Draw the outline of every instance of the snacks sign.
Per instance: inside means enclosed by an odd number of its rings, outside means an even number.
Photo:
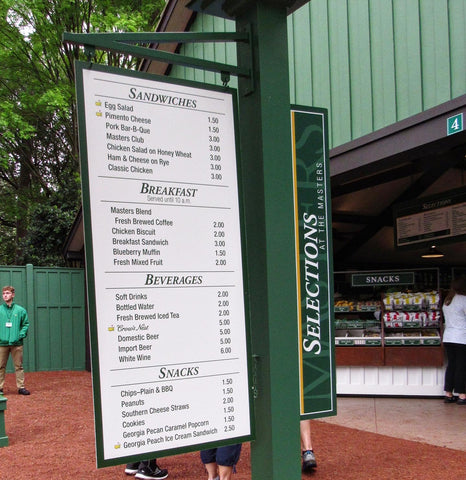
[[[353,274],[351,277],[351,283],[353,287],[377,286],[398,285],[414,285],[414,272],[369,272],[371,273],[357,274]]]

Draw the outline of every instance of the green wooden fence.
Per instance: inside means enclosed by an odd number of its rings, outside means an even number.
[[[84,269],[35,267],[31,265],[25,266],[0,266],[0,287],[11,285],[15,287],[15,302],[27,309],[30,322],[29,332],[24,344],[24,367],[26,371],[81,370],[86,368],[87,349],[85,291],[85,278]],[[8,371],[13,372],[11,358],[8,365]]]

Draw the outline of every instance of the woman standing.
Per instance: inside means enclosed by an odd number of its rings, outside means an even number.
[[[443,341],[447,355],[448,362],[445,374],[445,381],[444,388],[446,395],[444,399],[445,403],[452,403],[456,401],[458,405],[466,405],[466,277],[463,276],[452,281],[450,289],[446,297],[442,308],[445,321],[445,328],[443,336]],[[453,392],[457,393],[458,397],[454,396]]]

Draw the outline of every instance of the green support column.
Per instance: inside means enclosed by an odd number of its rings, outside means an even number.
[[[5,422],[4,415],[6,408],[7,400],[1,393],[0,395],[0,447],[3,447],[8,446],[8,438],[6,434],[5,427]]]
[[[240,136],[246,225],[248,269],[249,275],[252,347],[255,358],[253,374],[257,382],[257,397],[255,401],[256,427],[256,439],[252,444],[252,478],[259,480],[301,480],[299,422],[299,397],[296,276],[291,155],[291,138],[286,9],[268,6],[260,2],[251,2],[251,8],[236,19],[238,32],[248,28],[252,29],[252,50],[254,70],[253,90],[249,79],[239,79]],[[250,46],[239,44],[238,49],[238,66],[250,65]]]
[[[187,6],[193,10],[236,20],[238,47],[238,69],[212,62],[202,63],[182,58],[180,63],[202,68],[239,75],[239,118],[243,203],[245,211],[249,298],[253,363],[255,434],[251,452],[253,480],[300,480],[301,476],[299,423],[299,380],[296,270],[290,112],[290,96],[287,33],[287,8],[297,8],[308,0],[192,0]],[[112,45],[112,50],[130,52],[129,47]],[[251,32],[251,45],[247,41],[246,32]],[[169,57],[175,64],[180,60],[174,55]],[[145,59],[151,57],[137,49]],[[252,64],[253,76],[248,75]],[[100,48],[107,43],[100,41]],[[93,44],[89,38],[88,46]]]

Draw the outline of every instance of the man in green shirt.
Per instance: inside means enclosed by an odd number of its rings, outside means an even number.
[[[11,286],[4,286],[2,292],[4,302],[0,307],[0,394],[3,394],[3,389],[5,378],[7,362],[10,352],[14,364],[16,377],[16,383],[19,395],[28,395],[31,393],[25,388],[24,381],[23,356],[23,340],[27,334],[29,326],[29,322],[27,313],[25,309],[13,302],[15,294],[15,289]]]

